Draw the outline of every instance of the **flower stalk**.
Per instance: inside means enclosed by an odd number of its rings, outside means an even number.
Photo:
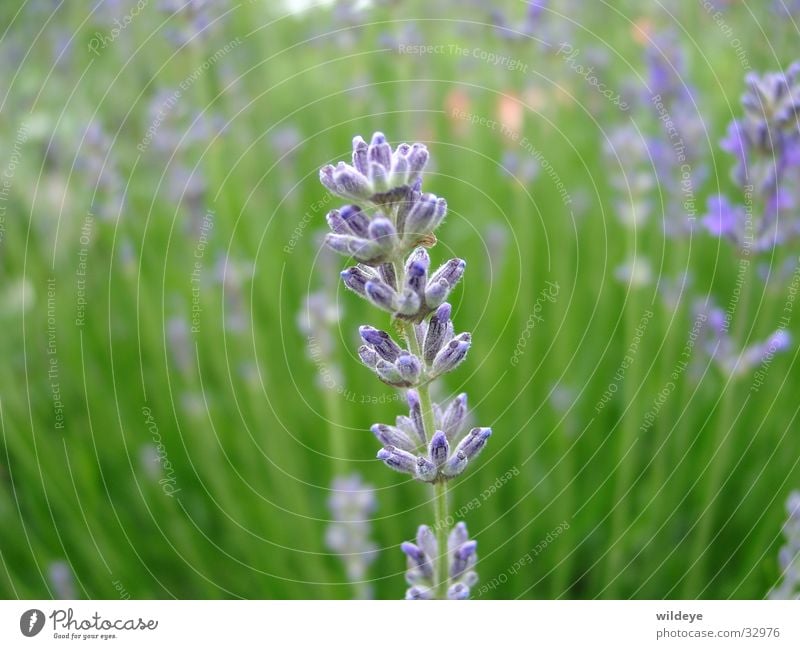
[[[467,428],[467,396],[461,393],[447,405],[432,402],[429,384],[462,364],[471,346],[471,333],[455,333],[448,296],[464,274],[466,263],[459,258],[449,259],[432,272],[428,250],[437,244],[434,232],[447,215],[447,201],[422,190],[422,173],[429,156],[424,144],[401,144],[393,150],[382,133],[375,133],[369,144],[359,136],[353,139],[352,165],[342,162],[321,168],[320,181],[333,194],[348,201],[348,205],[330,211],[326,218],[331,231],[324,241],[329,248],[357,262],[340,273],[344,286],[389,315],[402,346],[390,333],[365,324],[358,329],[363,343],[357,351],[361,360],[384,383],[406,391],[409,414],[397,416],[395,425],[376,423],[370,429],[382,445],[377,455],[388,467],[433,486],[434,530],[422,524],[417,531],[416,542],[401,545],[408,559],[407,599],[466,599],[478,578],[474,570],[477,543],[469,538],[463,521],[448,530],[447,482],[463,473],[484,447],[491,434],[491,428]]]

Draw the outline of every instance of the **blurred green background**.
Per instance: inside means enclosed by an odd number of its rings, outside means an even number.
[[[620,207],[632,203],[626,153],[608,156],[610,134],[622,125],[657,138],[661,127],[648,101],[647,57],[660,34],[673,34],[702,128],[693,142],[710,173],[696,189],[697,217],[713,193],[737,193],[728,173],[734,161],[717,144],[737,116],[746,71],[784,70],[797,54],[797,27],[769,3],[721,3],[711,12],[700,2],[549,2],[529,26],[524,2],[375,2],[359,10],[340,3],[300,11],[270,2],[129,2],[73,3],[4,1],[0,10],[0,172],[8,182],[0,199],[0,415],[0,595],[7,597],[347,598],[354,595],[339,558],[325,544],[331,480],[339,473],[360,473],[376,490],[370,535],[379,549],[367,575],[376,598],[402,598],[405,563],[399,544],[432,518],[429,490],[381,466],[369,425],[402,414],[401,398],[360,365],[355,354],[358,324],[388,325],[381,315],[333,281],[346,262],[319,252],[325,211],[340,204],[318,182],[319,166],[349,157],[351,137],[383,130],[391,142],[424,141],[432,154],[424,188],[448,199],[450,213],[431,252],[435,264],[454,254],[469,261],[465,278],[453,296],[456,328],[473,332],[471,356],[439,389],[440,398],[466,390],[478,425],[492,425],[495,434],[477,465],[451,490],[453,512],[480,498],[463,516],[478,543],[481,584],[496,583],[483,598],[706,597],[761,598],[777,582],[785,496],[800,484],[796,346],[774,358],[758,392],[751,392],[753,372],[736,380],[696,352],[646,431],[642,423],[673,372],[694,323],[693,301],[711,296],[725,308],[736,289],[737,252],[698,227],[689,235],[670,237],[665,224],[675,182],[649,168],[651,215],[633,230],[618,220]],[[742,345],[762,340],[776,329],[784,301],[799,254],[796,242],[760,256],[748,274],[733,322]],[[328,357],[313,360],[298,320],[307,293],[322,289],[340,306]],[[607,101],[573,64],[583,65],[631,105],[627,112]],[[651,270],[626,277],[619,267],[634,257]],[[516,474],[486,500],[479,496],[509,470]],[[541,302],[549,281],[558,284],[557,298]],[[409,45],[439,45],[430,54],[408,50]],[[633,362],[615,379],[634,342]],[[761,265],[773,271],[769,282],[757,276]],[[325,385],[324,372],[335,372],[334,389]],[[559,44],[579,52],[570,62]],[[532,561],[512,566],[538,547]],[[614,394],[597,408],[612,383]]]

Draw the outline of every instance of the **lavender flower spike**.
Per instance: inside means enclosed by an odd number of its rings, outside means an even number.
[[[393,149],[383,134],[377,131],[368,142],[358,135],[353,140],[351,164],[342,161],[320,169],[320,181],[330,192],[352,203],[330,211],[326,217],[330,231],[325,242],[328,247],[358,262],[341,273],[342,282],[350,290],[392,316],[394,325],[401,338],[366,324],[358,329],[363,344],[358,348],[359,359],[385,383],[406,390],[409,413],[398,415],[394,425],[376,423],[370,428],[382,446],[376,456],[390,468],[433,486],[437,525],[436,530],[420,525],[415,543],[403,543],[402,549],[408,558],[408,599],[467,599],[475,582],[476,542],[468,540],[465,523],[458,523],[449,534],[440,522],[447,519],[446,483],[466,469],[483,449],[492,432],[490,428],[473,428],[465,434],[468,418],[466,393],[459,395],[447,405],[431,402],[429,383],[463,363],[471,344],[471,333],[455,333],[452,306],[445,300],[464,274],[466,262],[459,258],[449,259],[431,273],[431,259],[428,249],[436,244],[435,232],[447,214],[447,201],[422,189],[422,174],[428,160],[428,150],[422,143],[402,144]]]

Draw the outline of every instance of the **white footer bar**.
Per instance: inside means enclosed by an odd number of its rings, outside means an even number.
[[[361,649],[421,649],[427,647],[474,648],[565,646],[598,647],[800,647],[800,602],[742,601],[468,601],[464,602],[218,601],[6,601],[0,602],[0,647],[96,646],[148,648],[197,646],[250,647],[305,647]]]

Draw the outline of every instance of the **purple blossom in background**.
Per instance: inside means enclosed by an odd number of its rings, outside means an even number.
[[[171,16],[165,31],[166,37],[177,46],[181,46],[208,38],[213,30],[213,23],[218,16],[233,5],[227,2],[218,0],[160,0],[158,8]]]
[[[634,229],[644,224],[652,214],[653,208],[651,193],[657,185],[647,141],[633,123],[627,123],[612,130],[604,143],[604,153],[611,172],[609,181],[614,191],[615,214],[624,226]]]
[[[797,211],[800,206],[800,126],[797,121],[800,108],[800,62],[796,62],[784,73],[769,73],[762,76],[751,74],[746,77],[746,90],[742,98],[743,117],[730,123],[725,137],[721,142],[722,148],[737,159],[732,176],[742,192],[742,203],[735,203],[722,196],[712,196],[708,203],[708,211],[702,223],[713,236],[727,238],[739,248],[766,251],[798,236],[800,227]]]
[[[707,306],[698,304],[695,309],[695,321],[703,323],[698,341],[700,348],[724,373],[740,377],[744,376],[761,366],[767,367],[777,353],[788,350],[791,344],[791,336],[783,327],[775,331],[763,341],[753,343],[743,348],[739,348],[733,338],[730,328],[730,314],[712,304]]]
[[[278,159],[283,163],[288,165],[293,163],[299,150],[299,147],[303,139],[302,135],[298,128],[292,124],[288,124],[275,129],[270,134],[269,141]]]
[[[524,0],[525,10],[524,16],[518,24],[510,22],[506,14],[493,3],[486,3],[491,7],[489,11],[489,19],[494,26],[496,34],[503,39],[511,41],[519,41],[526,40],[533,36],[541,26],[546,16],[545,10],[550,0]]]
[[[147,133],[156,152],[169,156],[175,156],[197,144],[205,145],[211,140],[223,134],[224,119],[219,115],[205,111],[199,113],[190,105],[174,94],[174,90],[158,90],[148,105],[149,128]]]
[[[195,236],[199,236],[203,216],[206,212],[206,196],[207,186],[201,170],[197,168],[192,169],[180,163],[173,161],[167,169],[167,181],[166,190],[169,201],[174,205],[184,207],[190,218],[186,220],[189,231]]]
[[[377,503],[372,486],[364,483],[359,474],[334,478],[331,488],[331,494],[328,504],[333,520],[326,529],[326,546],[339,555],[344,564],[348,580],[355,585],[358,599],[369,599],[372,595],[371,587],[365,581],[369,566],[374,562],[378,551],[377,547],[370,539],[371,527],[369,517],[377,510]]]
[[[167,321],[165,327],[165,344],[175,364],[176,369],[183,374],[187,375],[194,365],[194,354],[190,339],[190,326],[185,317],[179,316],[172,316]]]
[[[74,576],[72,570],[67,562],[59,560],[49,564],[47,569],[48,579],[53,590],[53,595],[55,599],[62,599],[71,600],[77,598]]]
[[[252,263],[226,256],[220,256],[216,262],[213,275],[214,280],[221,288],[223,293],[224,323],[227,330],[232,333],[241,333],[247,329],[247,315],[245,305],[245,285],[253,278],[255,270]]]
[[[146,477],[153,482],[157,482],[163,475],[162,458],[155,444],[149,442],[142,445],[139,450],[139,465]]]
[[[115,219],[122,214],[124,206],[123,194],[124,190],[124,180],[118,170],[112,148],[114,141],[98,121],[94,120],[88,124],[82,134],[82,141],[79,145],[75,165],[85,176],[92,202],[90,210],[99,218],[107,220]]]
[[[639,252],[636,257],[616,267],[614,273],[615,278],[619,281],[632,289],[644,287],[653,283],[654,275],[649,261]]]
[[[507,150],[503,154],[502,159],[500,164],[502,172],[519,182],[524,186],[529,185],[539,174],[541,166],[532,156],[528,155],[522,156],[515,151]]]
[[[659,124],[658,132],[647,140],[649,152],[652,159],[659,192],[658,202],[664,206],[664,230],[667,236],[684,236],[692,230],[696,214],[696,197],[707,179],[708,168],[705,162],[703,144],[707,139],[707,126],[696,100],[699,95],[689,81],[685,50],[675,33],[669,30],[654,36],[645,51],[647,71],[647,94],[642,99]]]
[[[786,541],[779,551],[779,564],[781,571],[782,582],[769,592],[768,599],[800,599],[800,491],[793,491],[789,496],[786,503],[786,509],[788,517],[783,529]]]
[[[796,19],[800,14],[800,0],[773,0],[771,9],[782,18]]]

